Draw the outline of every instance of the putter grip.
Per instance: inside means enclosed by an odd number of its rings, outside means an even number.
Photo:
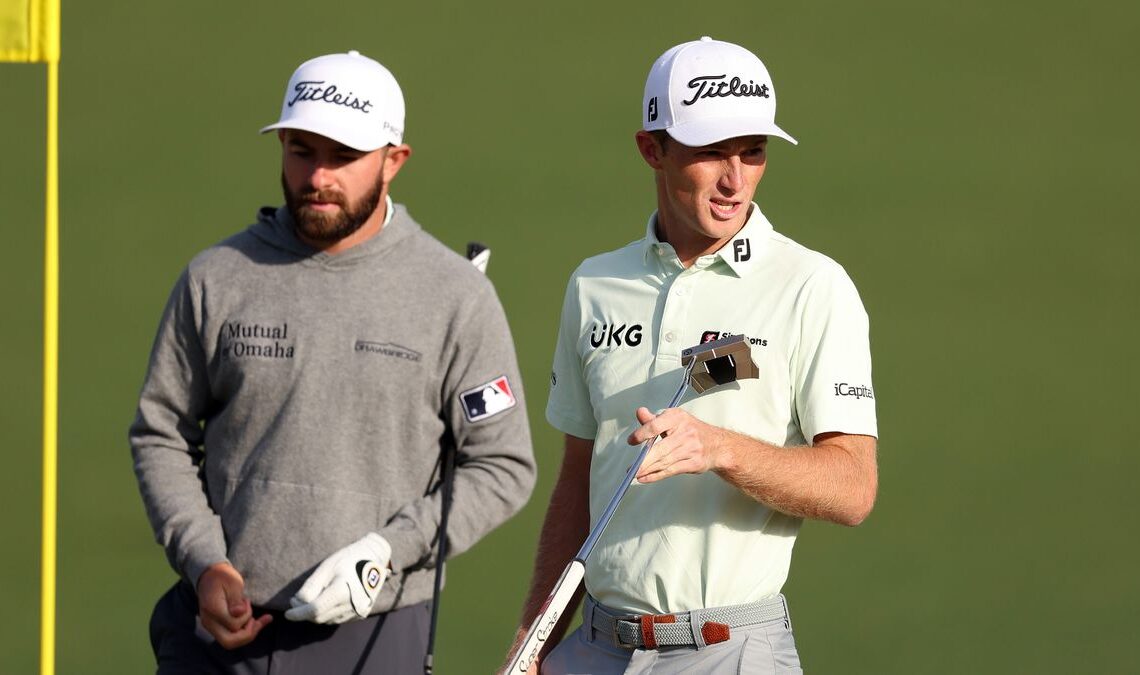
[[[505,675],[516,675],[525,674],[534,663],[546,642],[551,635],[584,578],[585,566],[580,560],[572,560],[567,566],[540,610],[539,614],[532,623],[522,644],[514,655],[508,668],[504,671]]]

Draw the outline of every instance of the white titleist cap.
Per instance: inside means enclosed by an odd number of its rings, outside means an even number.
[[[325,136],[357,150],[370,152],[388,144],[401,144],[404,129],[405,107],[402,92],[392,73],[378,62],[351,50],[346,54],[325,55],[307,61],[298,67],[288,82],[278,122],[261,129],[261,133],[276,129],[297,129]]]
[[[660,56],[652,66],[646,82],[643,103],[643,128],[648,131],[665,129],[677,142],[687,146],[704,146],[730,138],[752,135],[774,135],[795,144],[796,140],[775,124],[776,96],[768,71],[760,59],[746,49],[734,44],[703,37],[699,40],[676,45]]]

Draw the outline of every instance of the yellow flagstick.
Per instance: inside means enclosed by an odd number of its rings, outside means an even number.
[[[56,558],[57,526],[58,355],[59,333],[59,241],[58,208],[58,59],[48,61],[46,190],[45,217],[44,302],[43,463],[43,505],[41,591],[41,639],[40,662],[42,675],[53,675],[55,663]]]
[[[60,57],[60,0],[0,0],[0,61],[46,63],[48,69],[45,212],[43,389],[43,455],[41,593],[41,675],[53,675],[55,667],[57,499],[59,279],[58,156],[58,69]]]

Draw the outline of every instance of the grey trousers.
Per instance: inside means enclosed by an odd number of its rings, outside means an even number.
[[[339,625],[324,625],[286,620],[281,612],[269,612],[275,616],[252,643],[234,650],[225,650],[203,629],[197,619],[197,596],[190,584],[179,581],[156,604],[150,623],[150,637],[159,675],[221,674],[230,675],[310,675],[315,673],[374,674],[422,674],[430,620],[430,603],[423,603]],[[265,612],[255,609],[255,617]]]
[[[582,625],[553,649],[542,664],[541,675],[679,675],[684,674],[723,675],[803,675],[789,619],[762,625],[731,629],[730,640],[698,649],[694,647],[664,647],[653,650],[618,647],[606,636],[599,635],[589,626],[593,600],[587,595],[583,611],[586,619]]]

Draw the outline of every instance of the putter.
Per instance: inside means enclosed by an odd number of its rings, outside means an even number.
[[[618,488],[582,546],[566,567],[532,623],[522,644],[513,657],[505,673],[525,673],[534,662],[584,578],[586,560],[612,518],[621,500],[628,490],[649,451],[660,436],[656,436],[646,441]],[[759,373],[751,355],[748,339],[743,335],[734,335],[686,349],[682,352],[681,363],[684,368],[681,384],[667,407],[675,407],[690,386],[699,394],[711,388],[741,379],[757,378]]]
[[[455,460],[456,449],[445,449],[441,464],[441,517],[438,536],[438,550],[434,581],[429,633],[424,665],[424,675],[433,675],[434,642],[436,634],[445,557],[447,548],[446,535],[454,485]],[[466,257],[479,271],[485,274],[491,252],[490,248],[480,242],[468,242],[466,250]]]

